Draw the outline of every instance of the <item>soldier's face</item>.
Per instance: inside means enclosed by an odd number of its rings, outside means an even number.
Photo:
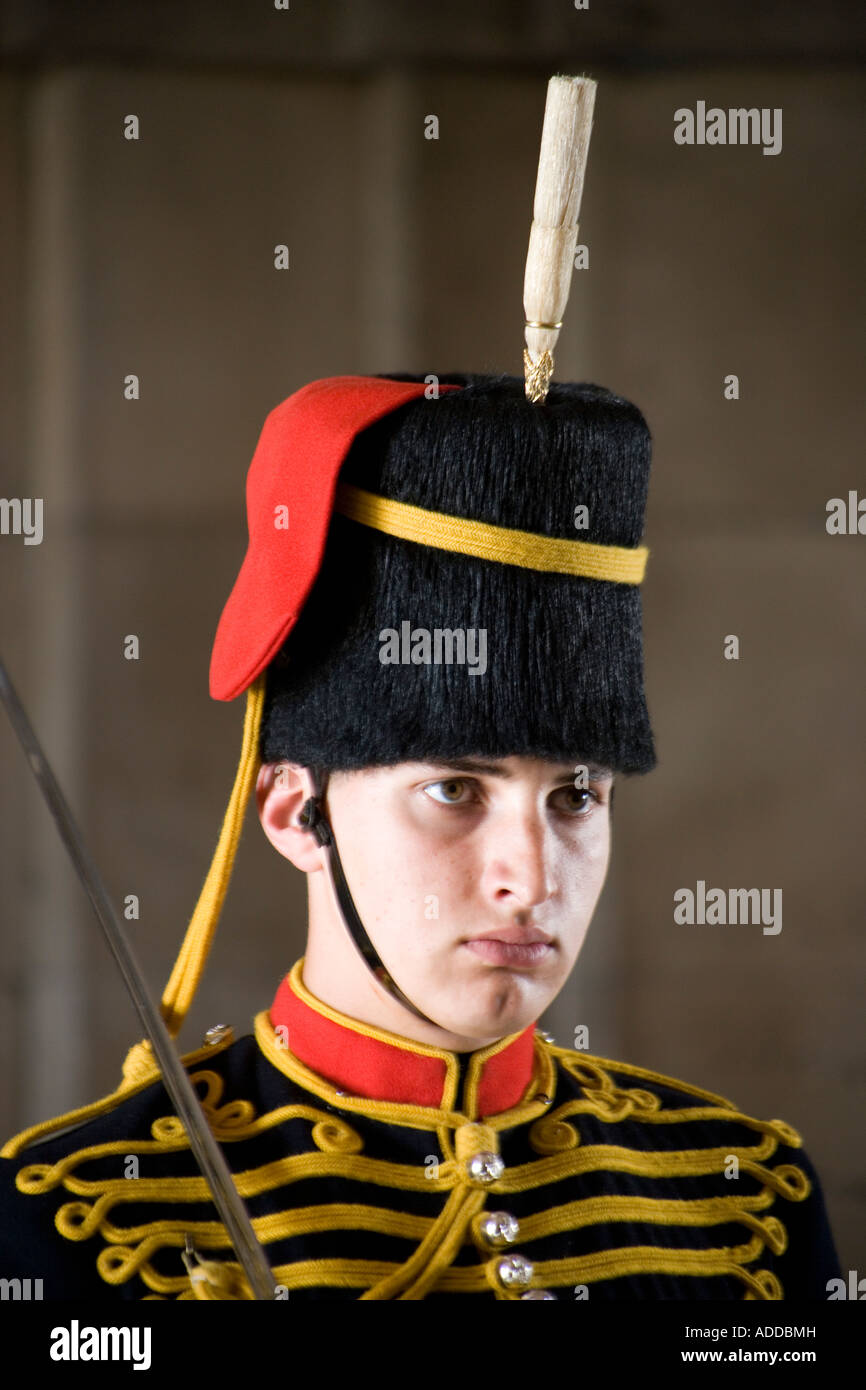
[[[412,763],[330,776],[327,807],[347,878],[361,918],[384,963],[403,992],[447,1034],[479,1045],[526,1026],[538,1017],[563,986],[575,962],[602,889],[609,861],[611,773],[590,766],[586,786],[572,766],[524,757],[460,760],[445,765]]]

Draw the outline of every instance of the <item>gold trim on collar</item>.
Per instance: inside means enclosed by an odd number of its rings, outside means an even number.
[[[455,1096],[451,1102],[445,1095],[441,1107],[431,1107],[409,1102],[373,1099],[351,1095],[341,1091],[336,1084],[320,1076],[278,1041],[268,1011],[262,1011],[254,1018],[254,1033],[260,1049],[269,1062],[304,1089],[342,1111],[360,1113],[370,1118],[425,1131],[439,1131],[443,1149],[449,1152],[448,1130],[466,1122],[475,1122],[476,1116],[454,1108]],[[515,1107],[485,1117],[483,1123],[496,1131],[508,1129],[524,1123],[529,1123],[548,1113],[556,1079],[555,1067],[548,1048],[536,1036],[533,1063],[533,1075],[527,1093]]]
[[[345,1094],[335,1081],[328,1081],[277,1040],[270,1013],[264,1008],[254,1020],[254,1034],[261,1050],[275,1068],[321,1098],[344,1109],[356,1109],[376,1119],[384,1119],[416,1129],[429,1129],[458,1120],[477,1118],[478,1094],[485,1063],[517,1041],[524,1029],[507,1034],[472,1053],[463,1098],[466,1109],[459,1109],[461,1096],[456,1092],[460,1072],[455,1052],[375,1027],[373,1023],[363,1023],[313,995],[303,979],[304,955],[287,974],[294,995],[312,1011],[351,1032],[408,1053],[435,1058],[445,1064],[446,1072],[439,1106],[418,1105],[410,1101],[392,1101]],[[523,1098],[510,1108],[485,1117],[484,1123],[498,1130],[535,1119],[549,1112],[549,1101],[538,1102],[537,1095],[553,1095],[557,1071],[547,1048],[536,1035],[531,1071]]]

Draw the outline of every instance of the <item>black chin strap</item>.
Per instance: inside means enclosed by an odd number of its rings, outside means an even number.
[[[345,926],[364,962],[379,984],[385,988],[392,997],[423,1021],[438,1026],[413,1004],[397,985],[386,969],[359,916],[346,880],[333,832],[324,810],[324,798],[327,785],[327,774],[321,774],[315,769],[311,769],[314,795],[306,801],[300,813],[299,823],[313,834],[317,842],[325,851],[332,884]]]

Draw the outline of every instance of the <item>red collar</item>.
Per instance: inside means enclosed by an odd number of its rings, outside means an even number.
[[[353,1096],[446,1109],[457,1077],[457,1054],[422,1044],[378,1029],[340,1013],[311,995],[302,981],[303,960],[298,961],[280,985],[269,1014],[273,1028],[288,1028],[288,1049],[309,1068]],[[533,1078],[534,1024],[520,1033],[511,1035],[472,1054],[466,1078],[477,1097],[477,1114],[483,1118],[518,1105]]]

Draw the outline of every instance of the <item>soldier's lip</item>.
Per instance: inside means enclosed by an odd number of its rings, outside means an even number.
[[[495,935],[482,935],[466,941],[464,945],[473,955],[489,965],[523,971],[531,969],[548,960],[554,948],[552,942],[542,933],[523,929],[518,939],[508,939]]]
[[[496,941],[513,945],[552,944],[552,938],[538,927],[512,926],[494,929],[467,939],[467,943],[486,941]]]

